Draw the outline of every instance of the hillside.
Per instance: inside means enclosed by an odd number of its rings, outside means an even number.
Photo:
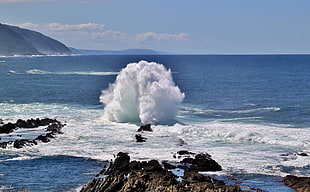
[[[0,56],[26,55],[59,55],[72,54],[69,48],[60,42],[44,35],[38,32],[33,31],[14,26],[3,24],[0,23]]]

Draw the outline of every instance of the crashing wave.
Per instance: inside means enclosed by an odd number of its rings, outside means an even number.
[[[128,64],[119,74],[116,79],[115,83],[111,84],[107,90],[103,90],[99,100],[106,105],[104,111],[104,118],[111,121],[122,122],[133,122],[163,124],[170,124],[174,119],[177,112],[177,106],[181,103],[185,96],[175,84],[172,78],[171,71],[166,69],[164,65],[153,62],[139,61],[141,62]]]

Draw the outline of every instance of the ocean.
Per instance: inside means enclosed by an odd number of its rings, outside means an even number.
[[[50,142],[20,149],[9,148],[5,149],[0,148],[0,191],[76,191],[101,170],[106,160],[114,159],[114,155],[121,151],[129,153],[131,159],[142,160],[154,159],[175,161],[173,154],[180,150],[209,153],[223,168],[222,172],[209,173],[223,178],[227,177],[229,182],[236,182],[267,191],[293,191],[281,184],[281,177],[291,174],[298,176],[310,176],[310,55],[100,55],[86,56],[68,56],[0,57],[0,118],[4,123],[14,122],[18,119],[43,118],[55,118],[66,125],[62,130],[65,134],[60,134]],[[138,144],[135,139],[136,130],[144,123],[152,123],[153,132],[142,134],[148,141]],[[19,137],[28,138],[34,137],[35,132],[22,130],[18,130],[9,134],[0,134],[1,142]]]

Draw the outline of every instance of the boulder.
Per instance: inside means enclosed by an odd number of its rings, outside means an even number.
[[[299,177],[291,175],[286,175],[288,176],[284,177],[284,181],[285,185],[286,185],[292,188],[298,192],[310,192],[310,177]]]
[[[180,151],[176,153],[180,156],[178,156],[179,159],[183,158],[181,161],[181,163],[190,165],[190,169],[198,171],[221,171],[222,169],[222,167],[214,160],[210,157],[212,156],[207,153],[202,153],[196,154],[192,152],[186,151]],[[175,155],[174,155],[175,157],[177,156]]]
[[[147,131],[152,132],[153,130],[151,128],[151,124],[147,124],[140,126],[140,128],[136,131],[138,132]]]
[[[148,139],[144,137],[139,134],[137,134],[135,135],[136,141],[137,142],[146,142],[146,139]]]
[[[12,132],[16,129],[16,125],[12,123],[9,123],[5,124],[0,127],[0,133],[4,133],[8,134]]]

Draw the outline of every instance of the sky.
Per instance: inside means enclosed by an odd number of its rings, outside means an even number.
[[[151,49],[164,52],[180,54],[305,54],[310,53],[310,0],[304,0],[0,0],[0,23],[14,25],[37,31],[60,41],[70,47],[81,49],[112,50],[137,49]]]

